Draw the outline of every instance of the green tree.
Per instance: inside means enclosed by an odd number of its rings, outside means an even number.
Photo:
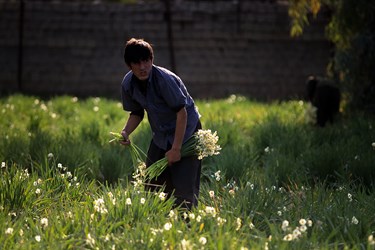
[[[289,15],[292,21],[291,32],[291,36],[297,36],[302,34],[305,26],[309,24],[309,20],[324,9],[331,11],[331,17],[326,27],[326,32],[327,38],[335,45],[335,54],[327,68],[327,76],[332,77],[337,76],[335,80],[338,80],[346,96],[346,100],[349,108],[362,109],[375,113],[375,14],[375,1],[371,0],[289,0]]]

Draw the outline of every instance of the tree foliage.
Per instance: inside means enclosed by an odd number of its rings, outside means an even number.
[[[289,15],[292,21],[291,32],[291,36],[297,36],[302,34],[305,26],[309,24],[309,15],[316,16],[323,8],[331,10],[332,15],[330,20],[326,27],[326,32],[327,38],[335,45],[335,53],[329,65],[327,75],[340,83],[343,90],[347,95],[348,107],[367,110],[375,113],[375,14],[375,1],[371,0],[289,0]]]

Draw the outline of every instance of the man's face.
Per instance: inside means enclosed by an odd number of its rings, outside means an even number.
[[[136,63],[132,63],[130,64],[130,68],[135,76],[140,80],[142,81],[147,80],[150,74],[152,67],[153,62],[152,61],[151,59],[146,59],[148,60],[141,60],[140,62]]]

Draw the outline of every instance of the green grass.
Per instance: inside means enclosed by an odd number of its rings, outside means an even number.
[[[222,149],[218,156],[204,159],[203,163],[202,182],[198,208],[187,214],[179,210],[171,211],[173,200],[162,200],[162,193],[147,193],[143,187],[134,185],[132,175],[136,170],[128,148],[108,142],[111,138],[109,131],[121,131],[128,114],[123,111],[119,102],[102,98],[79,99],[69,96],[59,96],[45,101],[33,96],[13,95],[0,99],[0,159],[2,163],[0,185],[0,244],[3,249],[375,249],[375,243],[371,237],[375,232],[374,174],[375,156],[375,134],[374,130],[375,118],[364,114],[343,114],[336,123],[323,129],[306,124],[304,117],[305,103],[297,101],[261,103],[237,96],[219,100],[196,101],[202,116],[203,128],[218,132]],[[146,151],[152,134],[145,120],[131,137],[134,144]],[[303,225],[305,219],[313,224]]]

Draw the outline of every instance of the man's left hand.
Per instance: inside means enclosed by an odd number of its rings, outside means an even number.
[[[171,149],[165,154],[168,161],[168,164],[169,166],[176,162],[178,162],[181,158],[181,154],[180,150],[172,148],[173,149]]]

